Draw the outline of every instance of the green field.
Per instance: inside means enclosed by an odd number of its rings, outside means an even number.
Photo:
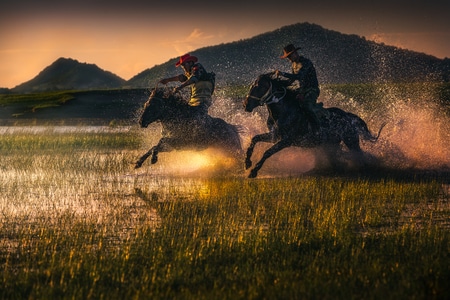
[[[31,94],[0,94],[0,125],[22,125],[26,124],[65,125],[71,124],[106,125],[113,123],[126,124],[136,124],[136,114],[148,97],[148,89],[112,89],[110,90],[63,91],[46,92]],[[325,107],[336,106],[354,113],[360,113],[355,106],[363,106],[365,111],[376,113],[378,117],[384,117],[387,110],[397,103],[406,103],[423,107],[427,107],[431,104],[439,106],[442,115],[450,118],[450,83],[422,82],[417,83],[355,84],[325,85],[321,86],[321,94],[319,101],[324,102]],[[249,86],[218,86],[214,96],[216,100],[212,108],[224,106],[229,113],[229,105],[232,104],[241,109],[241,104],[249,90]]]
[[[172,163],[162,157],[159,166],[144,165],[139,171],[133,170],[133,163],[152,142],[138,129],[87,132],[84,128],[63,133],[50,128],[37,133],[18,130],[0,135],[0,262],[0,298],[5,299],[448,299],[450,295],[450,190],[448,174],[427,170],[419,171],[383,168],[368,172],[345,174],[298,174],[290,176],[246,179],[244,171],[225,174],[214,170],[217,166],[207,154],[189,153],[202,168],[188,173],[184,167],[173,167],[187,162],[185,158]],[[170,168],[179,170],[175,175],[165,171]]]

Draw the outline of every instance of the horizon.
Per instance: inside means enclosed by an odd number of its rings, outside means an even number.
[[[176,1],[168,6],[164,4],[152,5],[142,0],[131,0],[125,5],[119,1],[113,0],[106,2],[102,0],[53,3],[49,0],[43,0],[38,3],[28,0],[5,0],[0,5],[0,35],[2,39],[0,46],[0,88],[13,88],[36,77],[42,70],[61,57],[74,59],[82,63],[94,64],[101,68],[127,80],[141,72],[191,51],[206,47],[234,42],[276,30],[282,27],[307,22],[344,34],[354,34],[378,43],[427,54],[442,59],[450,57],[450,22],[447,17],[445,1],[430,0],[426,8],[415,2],[411,3],[407,1],[367,3],[352,3],[345,1],[338,4],[331,1],[321,1],[304,7],[297,3],[289,3],[275,11],[267,8],[269,2],[262,2],[256,7],[250,2],[243,1],[239,6],[229,3],[214,7],[202,0],[193,0],[188,4]]]

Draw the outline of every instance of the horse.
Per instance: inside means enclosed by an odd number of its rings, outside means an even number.
[[[321,125],[320,136],[315,135],[311,129],[305,112],[299,103],[294,92],[286,87],[286,82],[274,76],[274,72],[259,75],[250,88],[249,92],[243,102],[245,112],[252,112],[256,107],[263,106],[267,107],[269,115],[267,122],[269,132],[256,135],[252,138],[246,153],[245,168],[249,169],[252,165],[251,157],[257,142],[264,142],[275,143],[265,151],[262,157],[250,171],[248,178],[255,178],[266,160],[274,154],[285,148],[293,146],[306,148],[323,147],[331,163],[337,167],[336,158],[341,150],[341,141],[355,157],[363,157],[363,152],[359,144],[360,138],[373,142],[377,141],[385,124],[381,126],[377,135],[373,135],[368,128],[367,124],[358,116],[335,107],[323,108],[323,103],[317,104],[316,112],[320,120]]]
[[[158,160],[158,154],[161,152],[169,152],[175,150],[183,150],[183,149],[200,151],[210,147],[225,150],[225,153],[236,158],[243,155],[238,127],[230,124],[220,118],[211,117],[208,113],[202,119],[193,117],[187,102],[180,95],[169,92],[165,89],[155,87],[151,92],[148,100],[145,102],[143,112],[139,120],[140,128],[147,128],[151,123],[160,121],[162,128],[162,136],[158,143],[136,161],[135,168],[140,168],[146,159],[151,156],[151,164],[155,164]]]

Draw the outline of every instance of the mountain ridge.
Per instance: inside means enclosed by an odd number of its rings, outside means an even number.
[[[22,92],[28,93],[33,92],[41,92],[63,90],[77,90],[102,89],[121,88],[127,81],[110,72],[101,69],[95,64],[82,63],[75,59],[60,57],[50,65],[42,70],[36,77],[13,88],[12,91],[19,93]]]
[[[200,48],[190,53],[196,55],[208,71],[215,71],[218,85],[248,84],[260,74],[278,69],[287,71],[291,68],[288,61],[280,58],[282,48],[290,42],[301,47],[300,53],[314,61],[320,84],[335,83],[403,82],[424,81],[439,81],[448,82],[450,75],[450,58],[440,59],[430,55],[373,42],[356,35],[340,33],[315,24],[304,23],[290,25],[243,40]],[[174,75],[180,72],[174,65],[178,58],[173,58],[163,63],[144,70],[127,80],[100,68],[94,64],[82,63],[74,59],[61,57],[43,70],[34,78],[6,91],[16,93],[26,93],[65,90],[109,89],[132,88],[146,88],[155,86],[160,78]]]
[[[236,84],[249,83],[260,74],[278,69],[287,71],[291,70],[289,62],[280,58],[284,46],[291,43],[301,47],[300,53],[312,60],[315,65],[320,83],[359,83],[382,82],[441,81],[448,82],[450,74],[450,60],[437,58],[431,55],[377,43],[355,35],[344,34],[309,23],[297,23],[255,36],[251,38],[225,44],[200,48],[190,53],[196,55],[206,68],[215,72],[219,81],[223,84]],[[146,70],[129,80],[128,84],[135,87],[143,87],[150,82],[156,82],[158,78],[177,74],[174,65],[176,58],[165,63]]]

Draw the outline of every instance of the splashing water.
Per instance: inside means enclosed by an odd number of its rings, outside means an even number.
[[[391,156],[391,164],[400,163],[402,166],[423,169],[446,169],[450,168],[450,148],[449,121],[439,110],[439,108],[430,104],[426,106],[419,106],[398,101],[396,110],[391,112],[392,123],[387,126],[383,139],[385,147],[389,147],[387,155],[389,157],[389,151],[394,154],[400,152],[404,156],[401,161],[397,156],[397,160],[392,160],[396,156]]]
[[[325,93],[329,100],[325,100],[326,106],[338,106],[350,112],[356,113],[364,119],[372,131],[376,131],[383,122],[388,122],[381,134],[380,139],[374,144],[362,143],[363,149],[382,159],[384,165],[388,167],[403,168],[431,169],[444,171],[450,169],[450,118],[434,100],[436,96],[431,92],[432,86],[428,87],[424,84],[420,89],[416,87],[409,91],[405,91],[405,85],[380,85],[376,92],[379,96],[379,103],[370,103],[370,108],[364,106],[353,99],[340,95],[333,95]]]
[[[410,168],[448,171],[450,167],[450,120],[435,102],[430,93],[412,96],[397,87],[391,86],[382,86],[376,91],[381,97],[378,103],[362,104],[355,99],[340,94],[332,93],[325,88],[318,100],[324,103],[324,107],[339,107],[349,112],[355,113],[364,119],[373,133],[377,132],[383,122],[387,122],[377,143],[361,142],[362,149],[367,153],[377,158],[380,165],[391,168],[406,169]],[[170,172],[176,174],[212,175],[215,170],[227,168],[233,163],[224,163],[228,158],[221,153],[210,150],[197,152],[189,151],[183,151],[161,154],[159,163],[152,166],[155,172]],[[230,123],[239,127],[243,149],[246,150],[253,136],[267,131],[266,123],[267,111],[265,107],[258,108],[252,113],[245,112],[242,107],[242,99],[233,99],[224,95],[215,96],[214,103],[210,109],[210,114],[215,117],[219,117]],[[261,170],[260,176],[286,176],[305,173],[319,166],[328,166],[319,149],[304,149],[296,147],[291,147],[283,150],[269,158]],[[253,162],[257,161],[271,144],[261,143],[256,146],[253,156]],[[159,138],[159,129],[150,129],[151,138],[148,143],[148,148],[155,144]],[[243,161],[237,163],[238,172],[244,174]],[[168,155],[163,160],[163,155]]]

